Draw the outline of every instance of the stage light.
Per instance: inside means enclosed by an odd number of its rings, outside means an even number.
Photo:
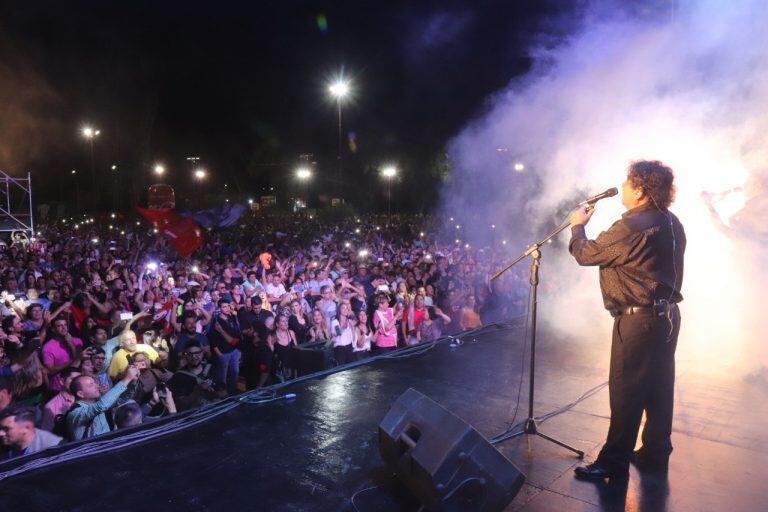
[[[156,164],[153,169],[155,174],[159,176],[164,174],[165,170],[164,166],[160,164]]]
[[[387,166],[382,169],[381,173],[383,177],[390,179],[396,176],[397,172],[397,171],[396,167],[392,166]]]
[[[312,174],[311,170],[305,167],[301,167],[296,170],[296,176],[298,180],[304,181],[308,180],[312,175]]]
[[[515,171],[520,172],[524,171],[525,167],[523,163],[517,162],[516,162],[513,167]]]

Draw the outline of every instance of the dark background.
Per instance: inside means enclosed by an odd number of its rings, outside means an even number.
[[[296,1],[266,2],[11,2],[0,5],[0,169],[13,175],[32,171],[36,203],[60,201],[72,205],[78,189],[85,209],[126,208],[146,201],[146,186],[159,181],[175,186],[179,206],[258,197],[272,187],[281,200],[298,192],[294,174],[300,154],[312,153],[316,171],[309,188],[314,206],[339,193],[361,210],[386,208],[386,191],[378,172],[385,162],[395,162],[402,173],[393,188],[393,209],[426,210],[435,202],[444,162],[444,143],[484,109],[486,98],[531,67],[527,49],[536,44],[555,44],[583,3],[549,0],[465,2],[437,1],[413,2]],[[326,90],[330,82],[341,73],[352,82],[353,97],[343,105],[344,151],[342,184],[336,178],[337,124],[335,103]],[[195,188],[186,156],[201,156],[201,165],[210,172],[206,182]],[[87,124],[102,130],[94,143],[95,181],[91,175],[89,147],[80,130]],[[160,181],[152,173],[155,162],[162,162],[167,170]],[[354,150],[346,143],[351,133],[355,140]],[[318,17],[327,19],[326,30]]]

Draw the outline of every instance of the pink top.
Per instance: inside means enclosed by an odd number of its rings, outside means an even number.
[[[71,363],[72,359],[69,354],[60,344],[57,340],[51,339],[42,346],[42,361],[44,365],[62,366],[66,363]],[[49,376],[49,387],[51,390],[60,391],[62,384],[60,374]],[[74,346],[82,347],[83,343],[81,339],[74,337],[72,339]]]
[[[65,395],[61,392],[46,403],[43,411],[41,423],[39,427],[44,430],[52,431],[54,427],[56,417],[67,412],[75,400],[71,395]]]
[[[388,308],[385,312],[377,309],[374,313],[373,322],[376,332],[375,342],[376,346],[384,348],[393,347],[397,346],[397,331],[395,325],[388,331],[384,331],[385,324],[391,322],[395,316],[392,308]]]

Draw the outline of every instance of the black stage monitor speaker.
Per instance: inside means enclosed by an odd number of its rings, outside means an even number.
[[[426,510],[455,511],[500,511],[516,496],[525,481],[524,475],[471,426],[423,394],[411,388],[398,398],[379,426],[379,450],[384,461],[423,504]]]

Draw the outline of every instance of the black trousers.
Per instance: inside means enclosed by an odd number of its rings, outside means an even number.
[[[642,435],[643,450],[652,456],[667,457],[672,450],[671,437],[673,409],[675,370],[674,357],[680,325],[679,309],[675,307],[671,314],[671,321],[665,316],[659,317],[650,312],[616,317],[613,330],[609,379],[609,389],[611,416],[607,439],[596,461],[614,470],[621,471],[628,469],[630,455],[633,451],[644,411],[646,415],[646,421]]]

